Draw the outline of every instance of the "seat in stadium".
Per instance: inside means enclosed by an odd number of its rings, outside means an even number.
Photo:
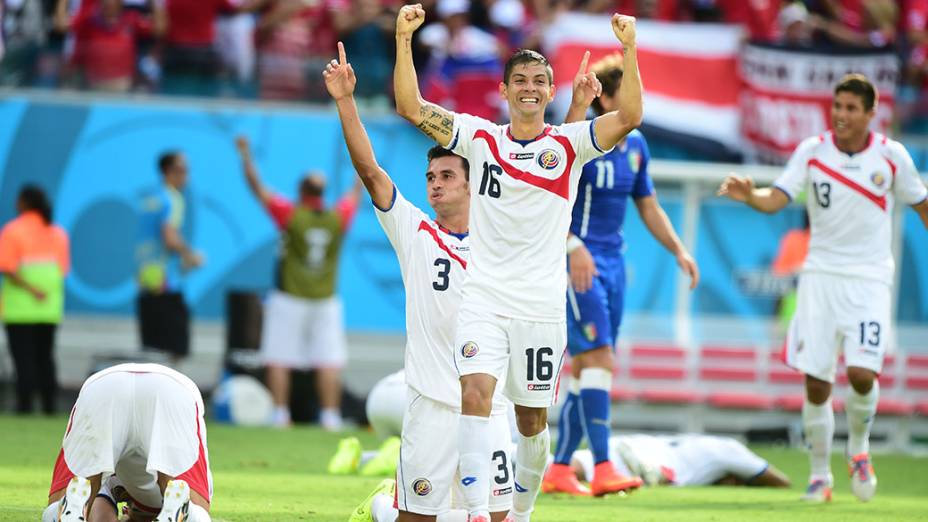
[[[703,400],[702,394],[692,390],[689,380],[688,350],[672,345],[653,345],[639,344],[631,347],[627,352],[627,374],[621,374],[635,390],[638,400],[652,404],[689,404],[698,403]]]

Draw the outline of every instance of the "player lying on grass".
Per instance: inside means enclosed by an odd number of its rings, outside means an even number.
[[[832,130],[803,140],[772,187],[756,188],[750,177],[728,176],[717,193],[762,212],[775,214],[805,190],[808,194],[806,205],[810,222],[810,244],[799,279],[797,306],[787,334],[786,363],[805,374],[806,395],[801,414],[806,441],[810,446],[810,480],[803,501],[822,502],[831,500],[833,479],[829,463],[835,424],[831,396],[839,354],[844,356],[850,386],[845,407],[848,425],[847,457],[853,495],[865,502],[875,494],[877,482],[869,450],[869,434],[879,401],[879,376],[887,348],[892,339],[892,291],[895,267],[892,246],[895,204],[911,205],[928,228],[928,191],[920,178],[913,161],[902,144],[870,130],[878,100],[876,89],[864,75],[854,74],[843,77],[835,87],[831,111]]]
[[[547,425],[547,408],[554,403],[566,342],[566,240],[582,165],[608,151],[642,121],[641,84],[636,63],[635,18],[616,14],[610,24],[625,53],[625,71],[616,109],[591,121],[552,126],[545,123],[545,108],[554,96],[553,71],[546,58],[535,51],[519,50],[507,62],[499,90],[509,107],[510,123],[504,126],[470,115],[451,112],[421,98],[412,57],[412,37],[427,16],[421,4],[403,6],[397,18],[394,82],[397,112],[440,145],[466,158],[470,164],[471,204],[470,264],[457,319],[454,360],[461,386],[461,414],[459,437],[460,470],[465,500],[473,522],[488,521],[487,498],[493,482],[489,418],[496,384],[514,402],[519,436],[513,507],[509,516],[515,522],[528,522],[541,484],[551,446]]]
[[[346,57],[343,45],[338,43],[339,57],[328,64],[323,74],[328,92],[335,101],[351,160],[371,198],[378,219],[397,255],[406,292],[406,320],[407,342],[404,363],[408,388],[396,400],[405,404],[396,498],[383,505],[362,504],[351,517],[352,521],[375,520],[427,521],[439,519],[451,506],[452,490],[458,500],[462,498],[457,472],[458,456],[457,434],[460,417],[461,393],[452,353],[455,318],[462,299],[462,287],[469,261],[468,213],[470,198],[467,160],[440,147],[430,148],[425,176],[428,201],[435,213],[434,219],[405,199],[386,172],[378,164],[353,99],[356,77]],[[502,520],[511,505],[513,488],[509,454],[510,436],[506,412],[511,406],[497,394],[484,443],[494,451],[485,457],[495,468],[494,485],[484,502],[494,514],[494,520]]]
[[[609,437],[609,459],[619,472],[632,476],[640,476],[648,486],[664,485],[681,486],[733,485],[777,487],[791,487],[787,476],[733,438],[694,434],[664,435],[627,434]],[[593,454],[589,449],[574,451],[570,464],[579,481],[591,479],[595,467]]]
[[[208,513],[212,491],[212,477],[209,467],[203,402],[199,390],[189,378],[169,368],[155,364],[122,364],[101,371],[89,377],[83,385],[71,414],[55,466],[49,496],[49,504],[42,516],[42,522],[115,522],[123,514],[116,512],[119,502],[128,502],[128,520],[140,522],[205,522],[211,520]]]

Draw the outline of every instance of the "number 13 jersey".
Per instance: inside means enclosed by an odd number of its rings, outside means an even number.
[[[508,125],[501,126],[471,115],[455,113],[452,143],[447,147],[470,161],[471,202],[470,206],[471,256],[464,288],[465,305],[515,319],[542,322],[565,322],[564,298],[567,283],[566,258],[566,240],[583,164],[605,153],[596,142],[592,120],[555,126],[546,126],[541,134],[531,141],[518,141],[513,138]]]

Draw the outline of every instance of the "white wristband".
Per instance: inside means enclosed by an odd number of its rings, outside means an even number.
[[[569,255],[578,248],[584,246],[584,242],[576,235],[572,235],[568,237],[566,245],[567,254]]]

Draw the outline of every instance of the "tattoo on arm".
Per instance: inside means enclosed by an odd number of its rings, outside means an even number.
[[[421,120],[417,127],[425,134],[435,140],[441,142],[446,142],[451,139],[453,128],[453,117],[448,111],[434,104],[426,103],[420,107],[420,114]]]

